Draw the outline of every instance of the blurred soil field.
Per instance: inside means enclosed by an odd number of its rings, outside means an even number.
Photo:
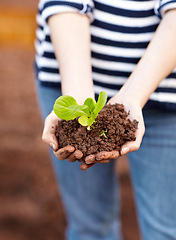
[[[41,140],[42,124],[36,98],[33,68],[34,56],[33,41],[35,21],[36,1],[32,0],[28,1],[12,0],[1,0],[0,8],[5,10],[0,12],[0,76],[1,80],[0,89],[0,185],[0,240],[64,240],[64,232],[67,226],[63,207],[57,186],[55,180],[51,163],[49,159],[48,150],[46,146]],[[122,227],[125,240],[139,240],[139,234],[135,212],[135,209],[127,161],[125,158],[118,161],[118,170],[121,188],[122,208],[121,216],[122,220]],[[8,22],[12,25],[9,32],[5,32],[1,23]],[[14,31],[13,24],[17,26],[21,18],[27,20],[21,22],[21,28],[18,26],[18,33]],[[29,26],[28,32],[24,34],[24,29]],[[12,16],[14,21],[9,20]],[[8,10],[10,6],[10,16]]]

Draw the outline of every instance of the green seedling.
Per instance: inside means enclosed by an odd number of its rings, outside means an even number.
[[[102,109],[106,103],[107,99],[107,93],[103,91],[99,94],[98,100],[97,102],[92,98],[88,98],[85,100],[83,105],[79,105],[73,97],[66,95],[64,95],[56,99],[55,103],[53,108],[55,113],[60,119],[67,120],[67,121],[72,120],[78,117],[78,122],[83,126],[87,126],[87,130],[90,130],[90,126],[95,122],[95,118],[99,115],[98,114]]]
[[[102,130],[100,133],[100,137],[103,136],[106,138],[107,138],[106,134],[104,133],[107,133],[107,128],[106,130]]]

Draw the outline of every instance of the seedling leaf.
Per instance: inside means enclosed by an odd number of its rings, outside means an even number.
[[[78,105],[76,101],[73,97],[67,95],[63,95],[56,100],[53,108],[56,115],[60,118],[66,120],[71,120],[75,119],[75,118],[80,116],[85,115],[85,111],[84,113],[82,109],[85,107],[83,107]]]
[[[84,105],[88,106],[88,113],[86,113],[90,116],[93,111],[94,110],[96,105],[96,101],[92,98],[87,98],[84,103]]]
[[[103,91],[101,92],[100,92],[98,100],[94,109],[93,113],[92,113],[94,117],[94,120],[98,115],[98,114],[102,109],[106,103],[107,99],[107,93]]]
[[[100,133],[100,137],[103,136],[106,138],[107,138],[107,137],[105,133],[107,132],[107,128],[106,130],[102,130]]]
[[[78,121],[82,126],[88,126],[89,119],[86,115],[84,115],[82,116],[78,119]]]

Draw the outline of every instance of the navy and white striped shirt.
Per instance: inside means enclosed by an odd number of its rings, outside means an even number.
[[[176,8],[176,0],[89,0],[39,0],[39,11],[37,15],[37,21],[39,26],[37,30],[36,51],[36,63],[38,75],[37,77],[42,84],[57,85],[61,82],[58,63],[55,56],[53,46],[50,37],[50,30],[47,22],[49,17],[55,14],[63,12],[76,12],[89,15],[91,26],[91,41],[92,63],[92,72],[94,83],[95,94],[99,94],[102,90],[106,91],[109,97],[114,96],[127,79],[143,54],[155,31],[162,17],[167,10]],[[176,67],[171,74],[167,78],[162,81],[157,89],[150,97],[148,104],[153,106],[158,107],[176,110]]]

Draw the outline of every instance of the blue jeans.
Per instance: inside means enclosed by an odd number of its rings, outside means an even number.
[[[146,127],[146,132],[141,146],[138,151],[129,154],[129,160],[137,207],[138,217],[141,232],[142,240],[176,240],[176,187],[175,183],[176,179],[176,112],[164,112],[157,110],[145,110],[144,116]],[[71,163],[67,161],[59,161],[51,151],[53,164],[60,191],[65,208],[68,222],[67,234],[66,238],[69,240],[122,240],[121,229],[119,218],[120,204],[118,189],[118,180],[114,170],[114,161],[111,161],[107,164],[97,164],[83,173],[79,168],[80,162]],[[41,110],[44,119],[52,109],[55,99],[61,95],[60,89],[55,87],[47,87],[37,84],[38,97]]]

